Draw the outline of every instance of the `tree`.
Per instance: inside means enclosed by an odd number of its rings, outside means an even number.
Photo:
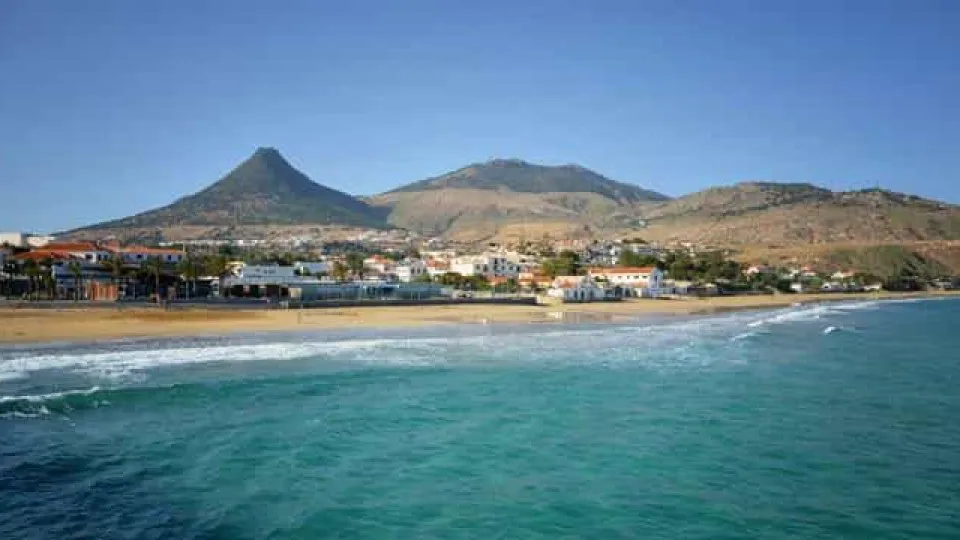
[[[187,296],[189,298],[195,294],[196,285],[196,281],[199,276],[201,271],[201,267],[198,261],[189,256],[184,256],[178,264],[178,270],[183,278],[188,283]]]
[[[35,291],[35,285],[38,279],[41,274],[41,270],[38,264],[35,260],[29,259],[23,265],[23,273],[28,277],[28,298],[32,298]]]
[[[153,276],[155,285],[154,292],[156,296],[156,303],[161,304],[160,289],[160,280],[164,269],[162,260],[156,256],[152,256],[143,262],[141,268],[149,276]]]
[[[627,249],[623,249],[618,259],[618,265],[628,267],[662,266],[662,263],[658,258],[651,255],[637,253],[632,250]]]
[[[119,295],[120,285],[126,273],[126,267],[124,263],[123,257],[119,252],[103,264],[103,268],[111,274],[111,281],[117,289],[118,298],[119,300]]]
[[[433,279],[429,274],[425,272],[414,277],[411,281],[415,283],[432,283]]]
[[[567,250],[563,250],[557,257],[545,260],[542,264],[542,269],[544,273],[552,278],[562,275],[577,275],[580,265],[579,260],[579,256],[574,252]]]
[[[342,262],[338,260],[333,263],[331,270],[331,274],[337,282],[341,282],[345,281],[349,272],[349,268]]]
[[[67,267],[68,270],[74,278],[74,301],[79,301],[82,282],[83,269],[79,261],[74,260],[69,263]]]
[[[354,251],[347,254],[346,257],[346,265],[352,275],[362,279],[365,271],[364,258],[363,254]]]

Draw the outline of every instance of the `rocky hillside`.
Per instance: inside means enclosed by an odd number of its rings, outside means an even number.
[[[90,226],[75,232],[199,226],[209,227],[260,224],[331,224],[374,227],[383,225],[383,212],[347,194],[316,183],[290,165],[276,149],[261,148],[218,181],[199,192],[182,198],[167,206],[132,216]]]
[[[566,230],[583,228],[614,229],[630,226],[635,223],[638,205],[669,200],[666,196],[629,184],[614,181],[577,165],[544,166],[513,159],[498,159],[465,167],[441,176],[412,183],[369,199],[369,203],[388,210],[388,221],[391,225],[461,240],[480,240],[496,237],[506,229],[520,230],[527,226],[536,230],[555,230],[562,235]]]
[[[960,207],[914,196],[879,190],[836,192],[805,184],[744,183],[732,186],[710,189],[644,208],[640,212],[647,225],[644,237],[660,241],[679,240],[719,245],[758,244],[776,246],[809,243],[840,243],[844,242],[887,243],[960,239]]]

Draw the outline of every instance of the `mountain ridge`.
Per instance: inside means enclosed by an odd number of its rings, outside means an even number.
[[[288,163],[276,149],[263,147],[208,187],[157,209],[77,229],[69,233],[151,236],[173,228],[193,234],[242,235],[245,228],[314,225],[326,227],[399,228],[465,242],[504,241],[543,238],[597,238],[629,234],[655,241],[686,241],[715,245],[782,245],[833,242],[902,242],[960,240],[960,207],[950,203],[873,188],[837,192],[811,183],[751,181],[713,187],[674,198],[635,185],[618,182],[577,164],[543,166],[515,158],[497,159],[475,163],[368,197],[356,197],[318,184]]]
[[[364,226],[383,226],[383,214],[353,196],[317,183],[295,168],[274,148],[260,147],[249,157],[214,183],[192,194],[179,198],[167,205],[130,216],[83,227],[77,230],[161,227],[192,225],[264,224],[269,223],[286,224],[299,223],[338,224]]]

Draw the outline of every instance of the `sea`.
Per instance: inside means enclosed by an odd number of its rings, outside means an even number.
[[[0,347],[0,539],[318,539],[733,538],[960,539],[960,300],[833,303],[697,317],[642,319],[600,324],[454,325],[409,330],[362,330]]]

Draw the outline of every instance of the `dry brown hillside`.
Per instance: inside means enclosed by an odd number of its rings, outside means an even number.
[[[665,241],[678,240],[720,245],[743,245],[790,246],[827,243],[894,243],[960,239],[960,207],[912,196],[876,190],[837,193],[804,184],[751,183],[711,189],[645,208],[641,213],[649,226],[643,233],[647,239]]]

